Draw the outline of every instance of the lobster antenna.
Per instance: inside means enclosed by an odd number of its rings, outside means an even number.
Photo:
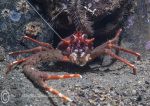
[[[40,17],[48,26],[61,40],[63,39],[55,30],[43,17],[36,9],[31,3],[27,0],[27,2],[31,7]]]

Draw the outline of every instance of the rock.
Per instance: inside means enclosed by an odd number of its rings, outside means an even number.
[[[137,94],[137,91],[136,90],[132,90],[132,94],[135,95]]]
[[[96,88],[92,91],[94,91],[94,93],[99,93],[100,91],[100,90]]]
[[[91,105],[96,105],[96,102],[94,100],[90,99],[88,100]]]
[[[5,57],[2,55],[0,55],[0,62],[5,60]]]
[[[140,94],[136,99],[136,101],[142,101],[142,96]]]
[[[145,81],[145,85],[146,84],[150,85],[150,82],[149,81]]]
[[[0,62],[4,61],[5,59],[5,52],[4,48],[0,46]]]
[[[107,0],[103,1],[103,0],[96,1],[98,0],[93,1],[89,0],[83,1],[85,0],[77,0],[81,2],[81,7],[84,8],[79,10],[81,11],[81,10],[87,15],[83,15],[87,17],[87,23],[85,22],[87,25],[85,26],[91,26],[93,30],[94,33],[88,35],[90,36],[94,35],[95,38],[96,36],[96,40],[99,39],[95,45],[97,45],[104,42],[109,39],[113,36],[117,29],[122,26],[122,25],[125,21],[127,17],[130,13],[130,8],[132,8],[133,1],[127,0],[110,0],[112,1]],[[70,10],[69,5],[71,2],[71,0],[68,1],[64,0],[59,1],[43,0],[29,0],[33,5],[33,6],[37,7],[38,5],[38,11],[48,20],[53,20],[54,16],[55,17],[54,24],[58,27],[54,28],[61,34],[63,38],[69,36],[67,35],[71,35],[76,30],[76,26],[75,24],[77,20],[75,20],[71,17],[70,17],[73,12],[72,10],[70,13],[69,8]],[[79,15],[77,15],[74,17],[82,16],[82,12],[80,12],[79,11]],[[65,6],[65,9],[67,10],[62,11]],[[90,23],[93,23],[93,25],[90,25]],[[54,44],[56,42],[55,40]],[[88,23],[89,21],[89,25]]]

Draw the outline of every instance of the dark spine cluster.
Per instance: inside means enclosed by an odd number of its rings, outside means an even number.
[[[85,33],[89,34],[93,33],[92,24],[91,20],[90,22],[87,16],[86,11],[83,7],[83,6],[80,0],[71,0],[71,2],[70,2],[68,7],[69,13],[74,24],[76,29],[76,31],[83,31]]]

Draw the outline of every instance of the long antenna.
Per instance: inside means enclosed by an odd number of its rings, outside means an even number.
[[[63,39],[55,30],[43,17],[36,9],[31,3],[27,0],[27,2],[32,8],[40,17],[49,27],[61,40]]]

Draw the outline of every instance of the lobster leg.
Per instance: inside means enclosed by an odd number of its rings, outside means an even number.
[[[58,96],[63,99],[63,100],[72,102],[72,100],[68,97],[64,95],[55,89],[53,89],[53,88],[48,86],[47,84],[44,88],[45,90],[51,92],[53,94]]]
[[[122,28],[120,28],[116,33],[114,38],[108,42],[114,43],[112,44],[117,44],[117,43],[119,39],[119,37],[122,31]]]
[[[50,79],[55,80],[61,79],[74,78],[81,78],[83,77],[79,74],[66,74],[62,75],[51,75],[44,79],[45,80],[52,80]]]
[[[51,75],[45,76],[45,79],[43,76],[43,84],[45,80],[56,80],[60,79],[73,78],[81,78],[83,77],[79,74],[67,74],[63,75]],[[73,101],[68,97],[64,95],[58,91],[54,89],[51,87],[50,87],[45,83],[43,87],[45,90],[50,92],[55,95],[59,96],[61,98],[66,101],[71,101],[69,102]]]
[[[81,78],[83,77],[79,74],[66,74],[64,75],[49,75],[44,77],[46,78],[43,78],[43,82],[45,80],[52,80],[50,79],[55,80],[60,79],[73,78]],[[52,88],[53,87],[48,87],[47,83],[44,87],[45,90],[50,92],[54,94],[55,95],[59,96],[61,98],[66,101],[72,101],[70,98],[64,95],[58,91]]]
[[[40,71],[36,68],[36,64],[38,64],[40,62],[48,60],[51,61],[69,61],[69,58],[66,56],[62,55],[61,51],[57,49],[50,49],[52,50],[47,49],[50,51],[45,51],[37,53],[36,55],[32,55],[32,56],[18,61],[12,62],[14,63],[9,64],[9,69],[11,69],[12,66],[16,64],[18,64],[24,62],[22,65],[23,71],[23,72],[25,75],[27,77],[40,87],[46,91],[52,92],[51,93],[56,95],[66,101],[73,101],[70,98],[64,95],[58,91],[47,85],[46,81],[50,80],[59,79],[76,78],[81,78],[83,77],[79,74],[73,74],[57,75],[49,75],[48,73]],[[9,70],[6,72],[7,74],[10,70]]]
[[[29,40],[38,44],[44,47],[46,47],[50,49],[54,49],[52,45],[48,43],[42,42],[39,41],[34,39],[27,36],[23,36],[23,38]]]
[[[29,52],[33,53],[31,52],[37,53],[35,52],[45,51],[49,49],[41,46],[38,47],[36,47],[31,49],[25,50],[14,52],[10,52],[9,55],[17,55],[27,53],[31,53]]]
[[[9,64],[8,63],[8,68],[6,72],[6,75],[9,73],[14,65],[19,64],[23,62],[24,62],[29,59],[29,57],[27,58],[21,59],[13,62]]]
[[[117,32],[115,36],[112,40],[108,41],[107,45],[109,49],[113,48],[116,49],[129,53],[138,57],[137,58],[139,61],[141,59],[141,55],[138,53],[124,48],[117,46],[116,43],[117,42],[122,31],[121,27]]]
[[[136,69],[134,65],[129,62],[129,61],[118,56],[110,50],[113,49],[115,49],[120,50],[133,55],[136,56],[137,56],[138,60],[139,58],[140,60],[141,56],[139,53],[129,50],[126,49],[118,46],[117,43],[118,40],[121,32],[122,32],[122,29],[119,29],[116,34],[115,37],[111,40],[110,40],[107,42],[97,47],[92,51],[91,52],[90,57],[91,55],[91,59],[94,59],[101,55],[105,54],[109,55],[114,58],[126,64],[133,69],[133,73],[135,76],[136,72]]]
[[[23,73],[30,79],[37,84],[43,89],[46,91],[48,91],[55,95],[56,95],[66,101],[72,101],[70,98],[64,95],[58,91],[54,89],[51,87],[49,87],[45,81],[48,80],[55,80],[59,79],[74,78],[81,78],[81,75],[77,74],[73,74],[59,75],[49,75],[48,73],[44,72],[42,72],[37,69],[32,65],[25,65],[23,68]]]
[[[141,59],[141,55],[138,53],[124,48],[120,47],[116,45],[112,45],[111,48],[117,49],[131,54],[137,56],[137,60],[140,60]]]
[[[115,58],[120,61],[126,64],[133,69],[133,74],[136,75],[136,67],[127,60],[120,57],[115,54],[111,51],[109,50],[105,50],[105,53],[109,55],[114,58]]]

